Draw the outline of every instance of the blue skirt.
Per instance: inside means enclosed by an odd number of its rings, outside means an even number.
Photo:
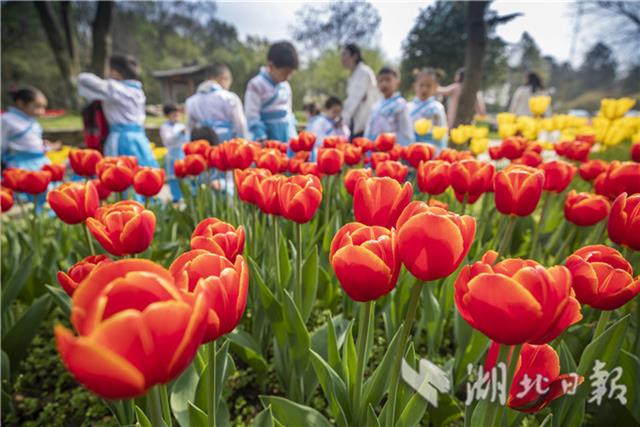
[[[115,124],[110,126],[110,132],[106,141],[104,149],[105,155],[110,156],[133,156],[137,158],[139,166],[159,167],[151,149],[150,143],[141,125],[133,124]]]
[[[7,167],[19,168],[36,171],[41,169],[45,165],[51,163],[48,157],[42,152],[38,153],[30,152],[9,150],[6,154],[5,158]]]

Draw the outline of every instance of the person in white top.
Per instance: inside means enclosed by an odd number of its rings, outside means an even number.
[[[45,153],[51,149],[60,149],[61,145],[59,141],[53,143],[42,139],[42,128],[37,121],[37,117],[41,117],[45,112],[47,105],[47,98],[40,90],[30,87],[24,87],[9,93],[15,103],[1,116],[1,141],[2,161],[5,166],[33,170],[39,170],[46,164],[51,163]]]
[[[461,68],[456,71],[454,78],[454,82],[447,86],[439,87],[437,94],[447,98],[447,108],[448,126],[452,128],[454,124],[457,112],[464,79],[465,72],[465,68]],[[484,115],[486,114],[486,108],[483,97],[482,92],[476,92],[475,114]]]
[[[199,85],[196,93],[187,99],[185,105],[189,129],[193,130],[200,127],[211,127],[216,133],[220,141],[225,141],[234,138],[249,138],[249,133],[243,109],[242,102],[238,96],[229,90],[232,83],[232,75],[230,70],[225,64],[215,64],[211,69],[210,78]]]
[[[316,135],[316,143],[310,161],[315,161],[315,156],[316,148],[320,146],[325,138],[329,136],[341,136],[347,138],[349,137],[349,128],[343,123],[341,115],[343,106],[341,100],[334,96],[330,96],[326,101],[324,105],[324,109],[322,113],[314,116],[310,119],[307,125],[306,130]]]
[[[519,86],[514,93],[509,108],[509,112],[518,115],[530,115],[532,114],[529,107],[529,98],[536,96],[543,96],[548,94],[544,87],[538,74],[534,72],[529,72],[526,76],[525,85]],[[547,109],[547,114],[550,114],[550,109]]]
[[[267,56],[267,66],[261,68],[260,72],[248,82],[244,99],[245,113],[253,140],[263,140],[268,139],[286,142],[297,135],[294,116],[292,110],[292,94],[291,87],[288,81],[292,74],[299,66],[298,54],[295,48],[290,42],[283,41],[271,44]]]
[[[439,84],[439,80],[443,74],[441,70],[430,68],[422,68],[413,72],[414,78],[414,89],[416,96],[413,100],[408,103],[410,115],[415,131],[415,124],[417,120],[424,119],[430,120],[433,126],[446,127],[448,124],[444,106],[436,99],[436,95]],[[422,135],[415,133],[416,142],[426,142],[432,144],[437,148],[438,152],[447,145],[447,140],[445,136],[439,141],[435,141],[432,136],[432,132],[430,131]]]
[[[180,112],[175,104],[168,104],[163,107],[163,112],[167,119],[160,127],[159,131],[161,140],[163,144],[167,149],[167,153],[165,157],[166,180],[171,192],[173,201],[178,202],[182,196],[180,188],[174,170],[174,163],[177,159],[184,159],[183,146],[189,139],[189,135],[185,125],[179,122]]]
[[[90,101],[100,100],[109,126],[109,135],[105,143],[104,152],[106,156],[116,156],[127,155],[136,157],[140,166],[159,167],[153,155],[149,141],[145,133],[144,124],[146,116],[145,107],[146,99],[139,77],[140,72],[137,61],[131,57],[119,56],[112,56],[109,61],[108,78],[103,79],[93,73],[82,73],[78,75],[77,82],[80,95]]]
[[[414,142],[414,136],[413,125],[410,118],[409,111],[406,100],[402,97],[398,89],[400,82],[400,77],[398,71],[388,66],[384,66],[378,73],[378,87],[383,96],[374,106],[372,113],[367,123],[364,134],[366,138],[373,140],[382,133],[394,133],[398,144],[405,146]]]
[[[343,50],[341,56],[341,61],[343,66],[351,71],[347,86],[347,97],[344,102],[343,112],[342,113],[343,121],[350,129],[352,137],[358,137],[363,135],[365,128],[373,107],[379,97],[379,93],[377,87],[376,77],[372,69],[367,65],[363,61],[360,49],[356,44],[347,44]]]

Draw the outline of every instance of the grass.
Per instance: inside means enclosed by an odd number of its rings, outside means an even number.
[[[82,119],[79,114],[71,113],[59,117],[41,118],[40,117],[39,122],[45,131],[66,129],[75,130],[73,129],[82,130]],[[159,127],[166,119],[163,117],[147,116],[145,123],[146,126]]]

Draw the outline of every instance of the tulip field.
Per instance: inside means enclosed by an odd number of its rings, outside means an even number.
[[[439,152],[430,144],[398,145],[394,134],[381,134],[377,139],[328,137],[318,144],[314,135],[303,131],[291,142],[230,140],[214,147],[202,139],[184,145],[185,157],[173,164],[183,199],[176,204],[160,196],[169,178],[163,169],[139,167],[134,157],[103,157],[97,150],[77,149],[40,171],[5,169],[2,175],[2,422],[9,425],[264,426],[640,426],[640,188],[640,117],[625,116],[628,100],[604,100],[600,114],[590,120],[569,116],[529,117],[498,114],[498,138],[489,139],[487,128],[466,125],[451,130],[451,146]],[[60,396],[43,394],[43,380],[66,393],[58,409],[93,402],[70,419],[49,407]],[[32,363],[48,347],[46,368]]]

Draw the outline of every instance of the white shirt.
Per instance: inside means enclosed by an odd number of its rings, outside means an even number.
[[[164,146],[170,149],[180,147],[187,141],[188,137],[186,126],[183,123],[167,121],[160,126],[159,132],[161,140]]]
[[[518,115],[532,115],[529,106],[529,98],[536,96],[542,96],[547,95],[547,92],[543,90],[539,90],[535,93],[532,93],[531,86],[527,85],[523,85],[518,87],[514,93],[509,108],[509,112]],[[548,114],[550,113],[549,108],[546,113]]]
[[[1,115],[1,140],[2,152],[5,152],[7,149],[17,151],[36,153],[43,153],[45,150],[42,137],[42,128],[35,118],[32,117],[14,107],[9,107],[7,112]]]
[[[373,106],[379,98],[379,94],[375,75],[372,69],[363,62],[359,62],[349,78],[347,85],[347,97],[344,102],[342,115],[344,123],[351,127],[354,134],[360,133],[364,131]]]
[[[338,123],[323,114],[310,118],[306,130],[315,134],[316,136],[316,143],[320,145],[326,136],[343,136],[348,138],[350,134],[348,127],[343,123]]]
[[[428,119],[432,121],[433,126],[448,126],[447,118],[443,104],[436,100],[437,99],[433,96],[423,100],[415,98],[407,104],[410,116],[413,123],[420,119]]]
[[[188,125],[190,130],[200,127],[204,121],[225,122],[230,125],[234,137],[249,138],[249,134],[241,100],[235,93],[225,90],[216,81],[205,81],[199,85],[196,93],[187,99],[185,105]]]
[[[244,101],[245,113],[249,128],[253,139],[257,140],[266,138],[266,126],[261,115],[263,113],[270,113],[279,114],[283,117],[277,120],[287,121],[291,121],[293,116],[292,109],[292,93],[290,85],[288,81],[284,81],[279,83],[275,83],[268,73],[266,67],[262,67],[259,74],[255,76],[248,82],[245,94]]]
[[[374,105],[372,113],[365,130],[365,137],[374,140],[380,133],[396,133],[397,142],[401,145],[407,145],[415,141],[413,125],[409,115],[409,111],[406,100],[397,92],[387,99],[381,99]]]
[[[117,124],[134,124],[143,125],[146,117],[145,109],[146,97],[143,91],[141,82],[134,80],[126,80],[120,81],[112,79],[103,79],[91,73],[82,73],[78,75],[77,81],[80,95],[89,101],[93,101],[98,100],[102,101],[102,106],[106,119],[110,125]]]

